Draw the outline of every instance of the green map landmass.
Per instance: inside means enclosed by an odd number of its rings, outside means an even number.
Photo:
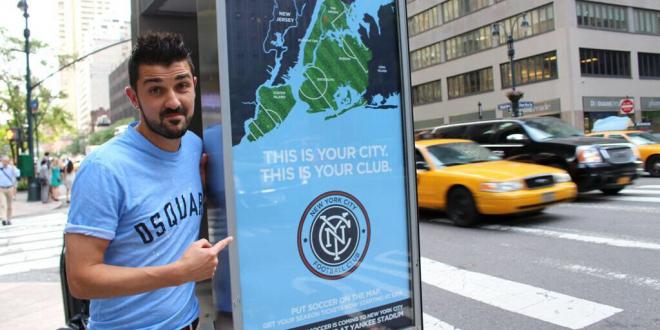
[[[269,88],[261,87],[258,91],[258,116],[248,125],[250,132],[249,139],[253,141],[264,135],[282,123],[295,104],[295,100],[290,86],[284,85]]]
[[[355,100],[349,95],[345,95],[338,105],[334,97],[341,87],[350,87],[360,95],[364,94],[368,86],[368,65],[372,58],[373,54],[360,40],[345,33],[349,28],[347,18],[349,10],[341,0],[326,0],[322,5],[319,15],[305,44],[303,50],[304,80],[298,93],[299,98],[309,106],[307,112],[312,113],[331,112],[326,118],[333,118],[342,113],[366,103],[364,99]],[[296,101],[290,86],[285,84],[270,87],[262,86],[257,92],[257,116],[248,124],[249,132],[248,139],[253,142],[263,136],[283,122],[295,105]]]

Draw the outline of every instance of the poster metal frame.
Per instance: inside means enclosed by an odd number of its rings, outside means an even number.
[[[416,171],[414,163],[414,153],[413,122],[408,38],[406,0],[394,0],[396,7],[399,41],[399,61],[401,90],[402,134],[404,154],[405,185],[407,201],[406,206],[408,218],[408,246],[411,265],[411,296],[413,312],[413,325],[410,329],[423,329],[422,313],[418,218],[417,213],[417,202]],[[231,108],[229,76],[229,63],[227,18],[226,5],[228,0],[216,0],[218,43],[219,81],[220,91],[222,122],[226,125],[222,131],[223,137],[224,167],[228,231],[230,235],[236,237],[237,229],[235,204],[236,200],[233,171],[233,152],[231,122],[231,111],[225,111]],[[234,329],[241,330],[243,323],[242,306],[240,294],[240,265],[237,245],[241,243],[237,241],[229,246],[232,299]]]

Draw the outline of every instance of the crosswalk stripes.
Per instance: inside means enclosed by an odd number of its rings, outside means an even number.
[[[484,274],[464,270],[426,258],[421,257],[421,273],[423,282],[441,289],[512,312],[571,329],[580,329],[607,318],[622,311],[622,309],[535,287],[530,285],[507,280]]]
[[[583,207],[587,208],[595,204],[601,206],[610,208],[619,206],[621,210],[621,203],[607,204],[611,201],[616,202],[626,202],[626,211],[631,206],[630,202],[637,203],[644,203],[643,205],[657,208],[660,208],[660,185],[634,185],[625,188],[615,195],[610,196],[604,195],[599,191],[594,191],[580,195],[583,197],[593,201],[593,203],[585,203],[585,201],[574,203],[568,203],[560,204],[559,207]],[[632,204],[636,206],[641,204]]]
[[[607,236],[573,230],[572,232],[562,228],[523,227],[508,226],[500,225],[485,225],[480,228],[498,231],[521,233],[553,238],[577,241],[588,243],[605,245],[609,246],[625,248],[633,248],[660,251],[660,243],[643,241],[644,240],[634,240]]]
[[[14,220],[13,225],[0,228],[0,276],[15,274],[32,271],[59,267],[59,263],[63,240],[63,231],[66,220],[66,213],[53,213],[51,214]]]
[[[644,185],[640,186],[633,186],[634,188],[645,189],[660,189],[660,185]]]
[[[613,196],[607,199],[617,201],[633,202],[648,203],[660,203],[660,197],[654,197],[632,196],[627,196],[624,195],[620,196]]]
[[[660,186],[656,185],[645,185],[643,186],[632,186],[625,189],[621,191],[618,195],[606,198],[613,201],[634,202],[642,203],[660,204]]]
[[[623,190],[622,191],[621,193],[626,195],[630,194],[639,195],[660,195],[660,189],[656,190],[657,189],[644,188],[646,189],[634,189],[630,188],[629,190],[628,188]]]
[[[602,279],[616,281],[621,281],[627,284],[660,291],[660,279],[644,276],[638,276],[609,269],[605,269],[589,266],[571,263],[562,262],[562,261],[549,258],[542,258],[542,259],[535,262],[535,263],[579,274],[583,274]]]

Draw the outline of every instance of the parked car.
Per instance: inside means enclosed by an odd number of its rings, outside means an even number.
[[[600,190],[605,194],[616,194],[626,186],[631,184],[642,172],[642,164],[633,145],[620,140],[592,137],[586,137],[571,126],[554,117],[537,117],[483,121],[441,126],[434,129],[432,135],[438,138],[459,138],[472,140],[488,148],[505,159],[551,166],[565,170],[569,173],[581,192]]]
[[[577,189],[568,173],[557,168],[502,160],[488,149],[468,140],[446,139],[416,141],[415,157],[417,170],[418,204],[421,208],[444,209],[449,217],[457,226],[469,226],[475,224],[482,215],[498,215],[540,211],[552,204],[573,200],[577,194]]]
[[[660,140],[658,140],[651,134],[647,132],[636,130],[627,130],[623,131],[609,131],[595,132],[587,135],[587,136],[608,138],[624,140],[635,145],[639,151],[640,157],[644,165],[645,170],[652,176],[656,177],[660,177]]]

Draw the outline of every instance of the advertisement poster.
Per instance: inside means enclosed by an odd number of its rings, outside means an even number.
[[[232,248],[236,250],[238,291],[232,289],[244,329],[327,329],[406,328],[414,325],[410,215],[406,174],[397,3],[393,0],[228,0],[223,2],[226,20],[224,40],[220,43],[229,75],[220,79],[229,97],[229,113],[222,119],[230,121],[231,131],[226,132],[225,158],[230,172],[227,191],[234,191],[227,207],[233,209],[235,241]]]

